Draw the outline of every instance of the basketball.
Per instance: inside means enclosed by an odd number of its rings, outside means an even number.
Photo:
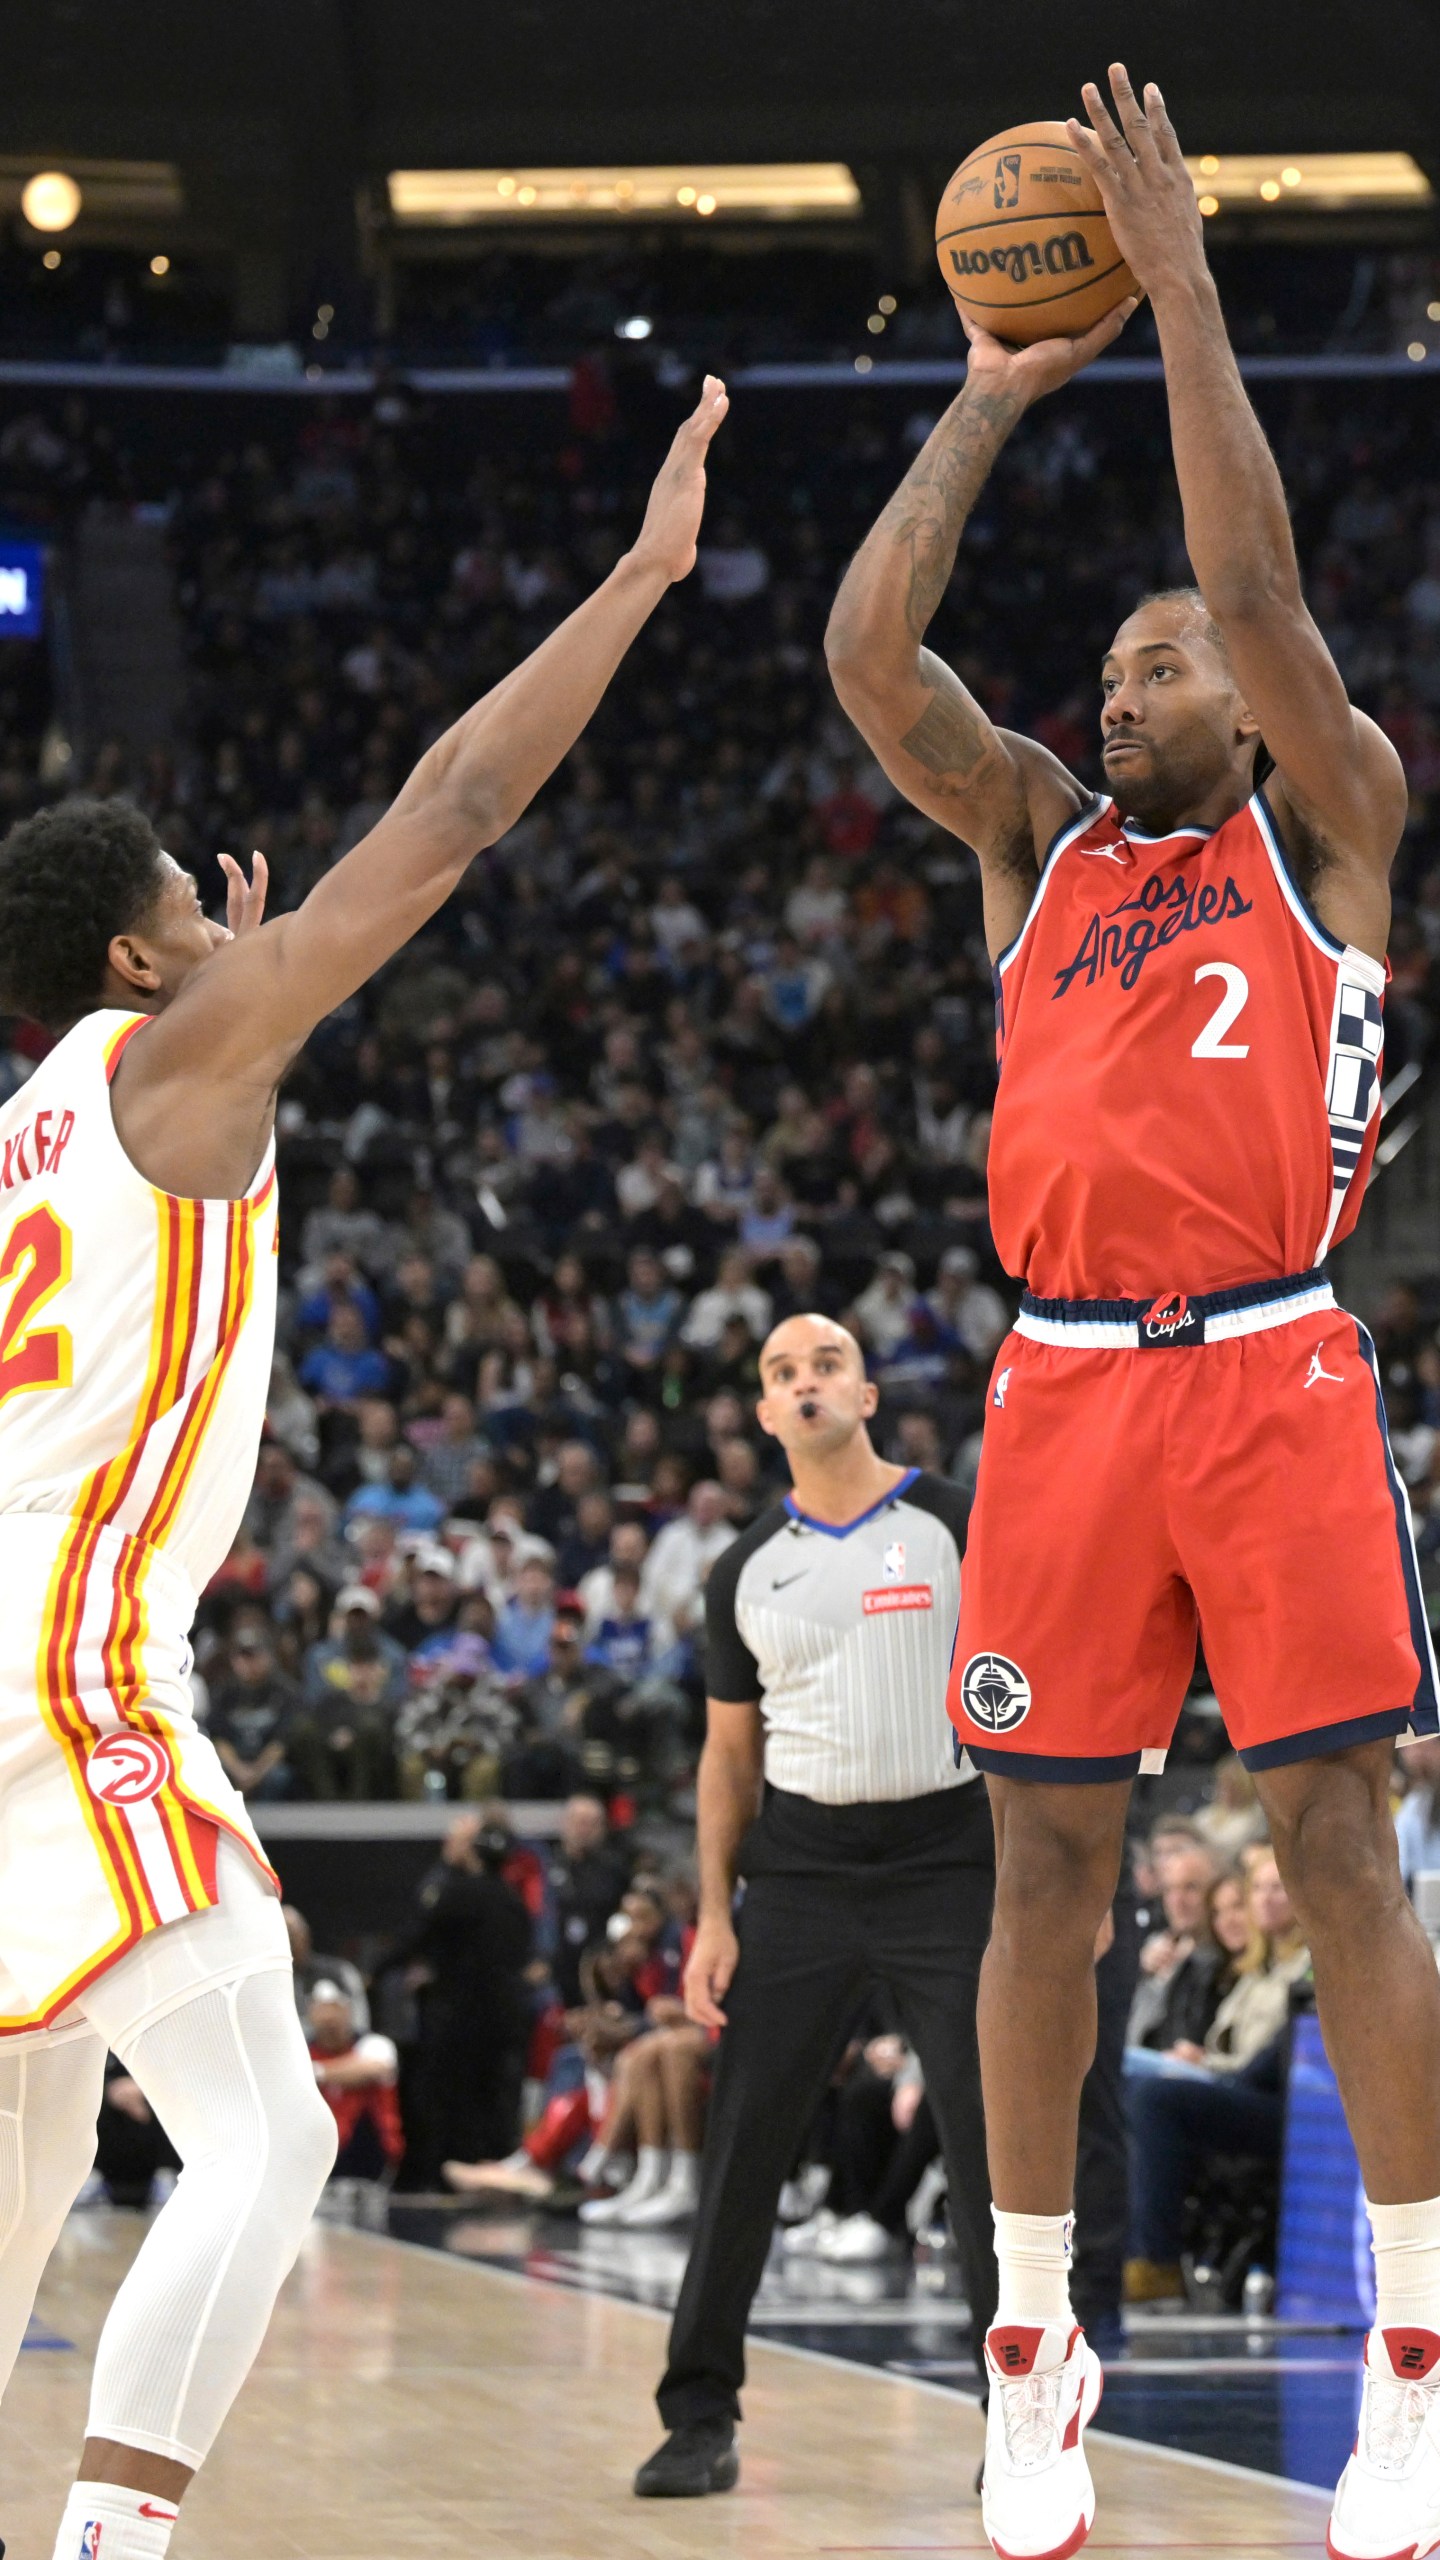
[[[1059,122],[1010,127],[979,146],[961,163],[944,191],[936,219],[936,251],[944,280],[961,315],[1009,342],[1024,346],[1048,337],[1079,337],[1138,288],[1116,245],[1095,179]]]

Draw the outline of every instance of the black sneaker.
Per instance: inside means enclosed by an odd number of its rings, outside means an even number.
[[[733,2423],[728,2417],[691,2421],[676,2427],[637,2472],[632,2486],[638,2497],[696,2497],[732,2490],[739,2478],[739,2462]]]

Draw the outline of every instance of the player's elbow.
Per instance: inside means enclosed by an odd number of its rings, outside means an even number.
[[[867,675],[872,682],[882,647],[881,638],[859,600],[848,595],[848,582],[840,588],[831,609],[824,637],[824,651],[829,672],[839,698],[848,705],[849,696],[860,697],[866,690]]]
[[[496,842],[516,820],[523,804],[509,805],[514,795],[507,794],[502,777],[491,768],[456,765],[437,786],[436,799],[447,846],[461,869],[482,850]]]

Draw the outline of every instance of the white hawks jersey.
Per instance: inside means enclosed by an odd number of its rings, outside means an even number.
[[[244,1805],[191,1714],[188,1635],[197,1597],[228,1553],[248,1499],[269,1382],[275,1322],[277,1217],[272,1149],[242,1200],[188,1200],[159,1191],[130,1163],[114,1128],[108,1087],[123,1049],[151,1018],[104,1010],[82,1019],[0,1111],[0,1559],[6,1602],[0,1621],[0,1970],[0,2033],[56,2016],[57,2003],[152,1927],[215,1902],[215,1826],[231,1830],[260,1858]]]

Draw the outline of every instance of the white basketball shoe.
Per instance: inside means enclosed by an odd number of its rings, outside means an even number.
[[[1440,2552],[1440,2335],[1429,2329],[1389,2326],[1373,2328],[1366,2339],[1364,2384],[1356,2445],[1339,2483],[1330,2522],[1327,2547],[1332,2560],[1424,2560],[1424,2555]]]
[[[1095,2515],[1095,2495],[1083,2445],[1083,2431],[1099,2404],[1103,2388],[1102,2366],[1077,2324],[1066,2322],[996,2325],[987,2334],[985,2352],[990,2394],[981,2510],[986,2533],[999,2560],[1068,2560],[1087,2540]]]

